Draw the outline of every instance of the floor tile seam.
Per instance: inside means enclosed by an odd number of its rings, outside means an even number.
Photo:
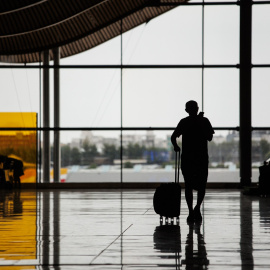
[[[133,224],[130,224],[127,228],[118,235],[112,242],[97,255],[95,256],[89,264],[92,265],[95,260],[100,256],[112,245],[122,236],[123,236],[123,235],[127,230],[133,226]]]
[[[143,214],[144,215],[149,211],[154,208],[153,207],[152,205],[150,208],[146,210]]]

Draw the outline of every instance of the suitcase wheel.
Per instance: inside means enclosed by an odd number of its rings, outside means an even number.
[[[174,225],[174,217],[164,217],[165,219],[165,224],[167,225],[169,224]],[[163,216],[160,216],[160,225],[163,225]],[[179,225],[179,217],[176,217],[176,224]]]
[[[174,225],[174,217],[171,217],[171,221],[170,224],[173,225]]]

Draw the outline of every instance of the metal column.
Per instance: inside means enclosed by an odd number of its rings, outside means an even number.
[[[251,50],[252,18],[252,0],[240,0],[240,135],[240,180],[241,186],[249,186],[251,183],[251,161],[252,137],[251,114]]]
[[[59,129],[60,125],[60,75],[59,68],[55,67],[54,67],[54,127]],[[61,155],[60,148],[60,134],[59,130],[54,130],[54,153],[53,151],[54,159],[54,164],[53,168],[54,174],[54,182],[60,182]],[[53,51],[54,61],[54,66],[59,66],[60,62],[60,49],[56,47]]]
[[[50,105],[49,84],[49,68],[44,68],[43,71],[43,128],[50,127]],[[50,182],[50,132],[45,130],[43,132],[43,147],[42,151],[43,173],[43,182],[46,183]],[[45,66],[49,66],[49,51],[47,50],[43,52],[43,62]]]

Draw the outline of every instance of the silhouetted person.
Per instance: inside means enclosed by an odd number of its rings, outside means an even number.
[[[182,135],[181,168],[185,183],[185,196],[189,211],[189,215],[187,219],[188,223],[196,221],[197,222],[202,222],[202,217],[200,211],[200,207],[205,195],[205,191],[208,174],[208,141],[211,141],[213,137],[214,131],[209,120],[203,116],[202,112],[198,114],[198,105],[196,101],[191,100],[186,103],[186,111],[189,115],[188,117],[181,119],[171,137],[171,141],[176,152],[180,151],[180,147],[177,145],[176,138]],[[193,210],[193,189],[198,190],[197,203]]]
[[[20,178],[23,174],[24,176],[23,166],[23,162],[21,160],[15,159],[11,159],[11,168],[13,172],[13,179],[15,187],[19,187],[20,189],[21,185],[21,181]]]
[[[269,182],[270,176],[270,161],[268,164],[267,161],[264,161],[264,162],[263,166],[260,166],[259,169],[260,174],[259,177],[259,194],[263,196],[270,194],[270,180]]]

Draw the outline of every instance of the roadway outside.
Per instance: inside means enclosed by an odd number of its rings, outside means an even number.
[[[68,172],[66,178],[63,182],[90,182],[88,183],[95,182],[120,182],[120,170],[110,168],[105,166],[105,167],[90,170],[88,169],[71,168]],[[174,182],[175,173],[173,169],[169,170],[163,169],[153,169],[143,170],[137,171],[133,169],[123,169],[123,182],[142,182],[146,183],[157,182]],[[232,170],[226,169],[209,169],[208,182],[229,183],[235,183],[240,182],[239,169]],[[254,183],[258,182],[259,172],[259,168],[254,168],[256,169],[252,169],[252,182]],[[180,172],[180,183],[183,182],[183,177]]]

